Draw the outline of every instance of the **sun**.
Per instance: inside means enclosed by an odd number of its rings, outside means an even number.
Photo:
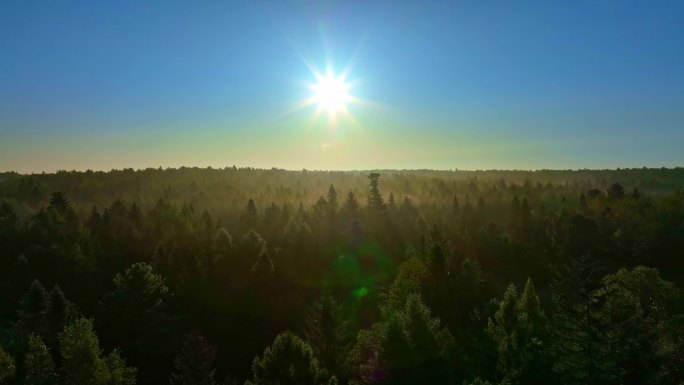
[[[313,91],[312,102],[316,104],[320,110],[327,111],[331,116],[346,110],[346,105],[353,99],[348,93],[350,86],[345,80],[343,76],[336,76],[330,71],[325,75],[317,75],[317,83],[311,86],[311,90]]]

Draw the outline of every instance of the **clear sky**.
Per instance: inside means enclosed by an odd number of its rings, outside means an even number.
[[[322,169],[416,168],[463,169],[598,168],[684,166],[684,1],[446,1],[442,2],[362,1],[243,2],[207,1],[4,1],[0,7],[0,170],[39,171],[188,166],[241,166]],[[316,114],[316,104],[292,108],[313,94],[308,85],[317,83],[311,68],[345,74],[354,101],[346,104],[347,114]]]

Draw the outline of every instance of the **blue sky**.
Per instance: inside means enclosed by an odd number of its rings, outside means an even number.
[[[0,170],[37,171],[63,169],[105,169],[129,167],[236,165],[301,169],[414,168],[467,169],[500,168],[600,168],[684,165],[684,2],[575,1],[571,2],[480,1],[440,2],[243,2],[109,1],[57,2],[19,1],[3,3],[0,15]],[[316,82],[306,63],[323,70],[330,64],[335,73],[350,67],[351,94],[363,101],[346,106],[353,119],[340,117],[334,125],[325,115],[314,120],[315,105],[292,111],[293,104],[312,95],[306,84]]]

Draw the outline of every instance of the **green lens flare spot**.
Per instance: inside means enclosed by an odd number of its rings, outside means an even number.
[[[358,298],[362,298],[368,295],[369,290],[364,286],[365,287],[361,287],[353,291],[353,297]]]

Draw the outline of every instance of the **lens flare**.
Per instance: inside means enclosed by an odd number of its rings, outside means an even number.
[[[327,112],[332,115],[345,110],[347,103],[351,101],[351,96],[347,93],[351,86],[345,82],[343,75],[336,76],[329,70],[325,76],[317,76],[317,83],[311,86],[311,90],[313,91],[312,102],[317,104],[318,108]]]

